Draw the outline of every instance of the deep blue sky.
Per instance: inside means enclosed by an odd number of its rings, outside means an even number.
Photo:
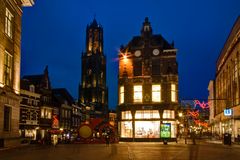
[[[234,23],[238,15],[240,15],[240,0],[174,0],[35,0],[35,6],[30,8],[24,8],[22,27],[22,48],[21,75],[38,74],[43,73],[44,67],[48,64],[51,83],[54,88],[62,87],[67,88],[74,98],[78,98],[78,86],[80,82],[81,70],[81,52],[85,50],[86,25],[93,21],[95,13],[97,21],[104,27],[104,52],[107,57],[107,82],[109,89],[109,107],[114,109],[117,104],[117,85],[118,63],[115,59],[117,58],[118,50],[121,44],[127,44],[133,36],[139,35],[145,17],[148,16],[152,26],[154,34],[161,34],[167,41],[171,42],[174,40],[175,46],[178,50],[178,54],[177,58],[179,66],[179,93],[180,99],[190,99],[195,98],[202,99],[206,99],[208,95],[207,87],[210,79],[214,79],[215,71],[216,61]]]

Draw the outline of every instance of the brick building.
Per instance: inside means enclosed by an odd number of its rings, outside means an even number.
[[[178,104],[178,65],[176,59],[176,55],[177,49],[175,49],[173,44],[169,44],[160,34],[153,34],[150,23],[146,17],[141,30],[141,36],[134,36],[130,42],[127,45],[120,48],[119,59],[118,95],[119,99],[117,111],[118,123],[118,129],[121,140],[132,141],[159,141],[164,138],[175,139],[177,132],[176,112]]]

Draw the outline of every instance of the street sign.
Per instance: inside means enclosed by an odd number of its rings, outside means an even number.
[[[232,109],[224,109],[224,116],[232,116]]]

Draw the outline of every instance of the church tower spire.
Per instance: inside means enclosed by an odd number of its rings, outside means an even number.
[[[95,16],[91,24],[87,26],[86,33],[86,54],[89,56],[93,54],[103,54],[103,29],[101,25],[97,23],[96,18],[95,20]]]
[[[148,17],[145,17],[145,21],[143,22],[143,26],[141,30],[141,34],[143,37],[147,37],[152,35],[152,28],[150,23]]]

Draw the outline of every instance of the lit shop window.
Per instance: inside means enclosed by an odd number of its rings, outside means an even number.
[[[121,86],[120,88],[120,92],[119,99],[120,97],[119,102],[120,104],[124,103],[124,86]]]
[[[142,102],[142,86],[141,85],[138,85],[134,86],[134,102]]]
[[[175,118],[175,114],[173,110],[164,110],[163,114],[163,118],[166,119],[174,119]]]
[[[132,116],[131,111],[123,111],[122,114],[122,119],[132,119]]]
[[[120,132],[121,136],[121,137],[126,138],[132,138],[133,136],[133,134],[132,121],[123,121],[125,122],[121,122],[121,134]]]
[[[160,136],[160,121],[136,121],[135,124],[135,137],[138,138],[159,138]]]
[[[171,84],[171,100],[172,102],[176,102],[177,101],[176,96],[176,85],[175,84]]]
[[[159,85],[152,85],[152,102],[160,102],[161,100],[161,86]]]
[[[13,19],[13,16],[11,12],[6,8],[5,23],[5,32],[7,35],[8,36],[11,38],[12,38],[13,30],[13,21],[12,23]]]
[[[160,118],[158,110],[137,110],[135,114],[135,119],[149,119],[156,118]]]

